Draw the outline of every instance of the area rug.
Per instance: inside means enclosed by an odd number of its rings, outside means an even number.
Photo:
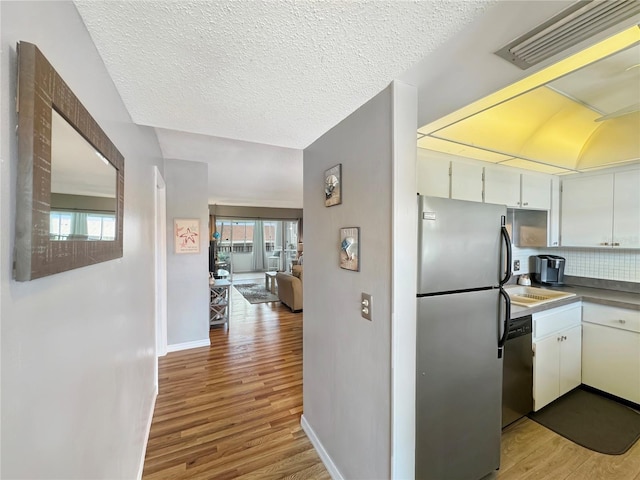
[[[528,415],[531,419],[570,440],[591,450],[605,454],[616,455],[624,454],[640,437],[640,413],[622,404],[598,394],[581,388],[577,388],[538,411]]]
[[[278,296],[265,289],[264,283],[249,283],[245,284],[234,284],[234,286],[244,297],[249,303],[254,304],[279,301]]]

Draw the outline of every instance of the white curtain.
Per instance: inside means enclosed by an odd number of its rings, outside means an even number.
[[[88,233],[87,220],[88,222],[88,214],[83,212],[75,212],[72,216],[71,233],[75,236],[86,237]]]
[[[253,236],[253,244],[252,267],[253,271],[263,271],[267,269],[265,267],[266,263],[266,257],[264,237],[264,226],[262,220],[256,220],[254,225]]]

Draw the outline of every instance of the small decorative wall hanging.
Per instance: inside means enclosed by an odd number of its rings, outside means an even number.
[[[325,195],[325,206],[327,207],[340,204],[342,203],[341,196],[341,164],[339,164],[325,171],[325,183],[324,187]]]
[[[174,219],[174,226],[175,253],[179,254],[188,253],[200,253],[200,224],[199,219]]]
[[[339,254],[340,262],[340,268],[355,271],[359,271],[359,255],[360,251],[359,244],[359,236],[360,228],[358,227],[340,228],[340,250]]]

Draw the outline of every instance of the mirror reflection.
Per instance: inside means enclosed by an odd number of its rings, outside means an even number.
[[[51,200],[50,223],[50,240],[71,240],[112,241],[116,239],[116,197],[117,169],[83,137],[56,111],[52,109],[51,144]]]

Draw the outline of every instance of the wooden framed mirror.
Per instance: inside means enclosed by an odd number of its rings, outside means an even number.
[[[17,101],[18,123],[18,157],[14,278],[19,281],[26,281],[81,267],[123,257],[124,158],[55,70],[35,45],[21,41],[18,45],[18,84]]]

